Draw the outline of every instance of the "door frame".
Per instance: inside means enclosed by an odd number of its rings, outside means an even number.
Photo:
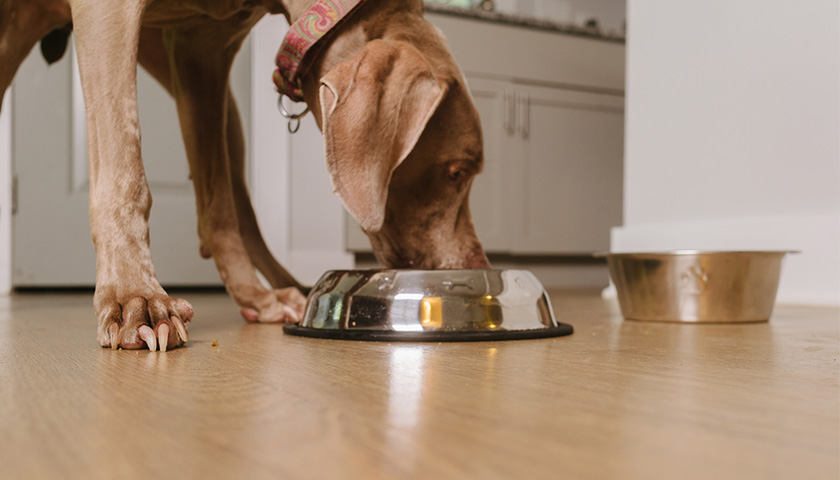
[[[13,212],[13,197],[12,193],[13,187],[12,146],[11,142],[12,134],[12,87],[10,87],[5,94],[0,113],[0,295],[10,293],[12,288],[12,223],[11,219]]]
[[[252,203],[266,243],[276,259],[299,280],[305,284],[312,284],[327,270],[355,268],[355,257],[347,251],[342,207],[337,200],[324,197],[313,200],[301,194],[300,184],[308,179],[327,175],[324,161],[314,161],[325,156],[323,145],[318,142],[307,142],[302,129],[314,128],[314,123],[308,117],[293,146],[292,134],[288,130],[287,120],[280,115],[277,108],[278,96],[272,78],[276,54],[288,29],[288,24],[282,15],[264,17],[251,32],[251,135],[249,147],[249,172]],[[334,241],[320,242],[294,241],[291,233],[293,229],[300,235],[325,235]],[[319,221],[328,220],[315,232],[307,222]],[[294,210],[307,212],[305,216],[292,214]],[[293,151],[299,161],[293,163]]]
[[[251,33],[251,134],[248,147],[249,155],[248,172],[251,200],[264,238],[270,250],[281,264],[287,264],[289,260],[289,233],[291,200],[288,192],[291,184],[290,135],[277,109],[277,94],[274,90],[271,75],[277,50],[288,28],[288,24],[282,15],[265,16],[254,28]]]

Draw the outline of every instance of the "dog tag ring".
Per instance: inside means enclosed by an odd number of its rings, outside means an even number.
[[[283,104],[283,99],[286,95],[280,95],[278,101],[278,109],[280,113],[284,118],[288,119],[288,129],[290,133],[294,134],[299,130],[300,124],[300,119],[306,115],[310,110],[308,106],[302,112],[298,113],[292,113],[286,110],[285,106]]]

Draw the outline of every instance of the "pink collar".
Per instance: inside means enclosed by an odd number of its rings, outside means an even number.
[[[274,72],[273,77],[278,92],[297,102],[303,101],[303,94],[301,80],[311,66],[323,44],[319,45],[319,41],[327,35],[333,27],[355,10],[365,0],[318,0],[313,6],[291,25],[277,54],[276,59],[277,68]]]

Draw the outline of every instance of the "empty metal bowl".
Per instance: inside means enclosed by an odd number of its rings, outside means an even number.
[[[623,316],[629,320],[690,322],[714,322],[719,323],[768,321],[772,313],[780,277],[782,259],[788,251],[709,251],[683,250],[657,253],[604,253],[595,255],[607,259],[612,280],[616,288]]]
[[[310,292],[303,320],[297,325],[285,325],[284,332],[295,335],[322,338],[393,341],[469,341],[541,338],[572,334],[572,326],[556,322],[546,292],[533,273],[520,270],[346,270],[326,272]]]

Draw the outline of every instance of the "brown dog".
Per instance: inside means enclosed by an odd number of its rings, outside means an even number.
[[[97,254],[97,279],[94,303],[99,322],[98,339],[102,346],[167,350],[188,340],[185,325],[194,314],[188,302],[168,296],[156,279],[150,255],[148,222],[151,200],[140,155],[135,66],[140,62],[176,99],[196,195],[202,256],[213,258],[227,288],[248,320],[267,322],[298,321],[305,303],[298,284],[271,256],[260,235],[244,182],[244,145],[238,113],[229,86],[229,72],[235,55],[251,28],[265,13],[281,13],[292,23],[313,4],[311,0],[0,0],[0,95],[8,87],[20,62],[39,39],[47,59],[60,54],[72,18],[87,113],[90,172],[90,214],[92,235]],[[489,265],[474,231],[468,207],[469,186],[482,165],[482,137],[477,115],[463,78],[438,31],[424,20],[422,1],[368,0],[334,33],[303,80],[304,96],[325,136],[328,169],[338,195],[369,236],[377,258],[386,266],[424,268],[485,268]],[[266,290],[257,279],[259,269],[275,290]]]

